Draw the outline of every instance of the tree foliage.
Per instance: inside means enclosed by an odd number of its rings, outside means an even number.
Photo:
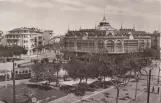
[[[55,76],[56,72],[58,72],[60,69],[60,64],[55,63],[51,62],[37,62],[33,64],[32,67],[31,67],[35,77],[36,81],[44,80],[48,81],[49,86],[50,84],[50,82],[55,81],[56,81],[56,74]]]
[[[64,70],[65,69],[71,78],[75,80],[78,79],[80,80],[80,82],[84,79],[86,79],[86,83],[89,78],[94,78],[98,77],[99,73],[95,63],[94,62],[91,57],[86,55],[85,57],[87,58],[84,58],[81,60],[75,57],[72,57],[70,61],[66,64],[65,64],[64,68],[65,66]]]
[[[28,51],[24,48],[20,46],[14,45],[10,47],[0,45],[0,56],[3,57],[12,57],[13,55],[18,56],[22,54],[26,54],[27,52]]]

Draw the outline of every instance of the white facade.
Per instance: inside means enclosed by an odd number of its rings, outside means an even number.
[[[41,30],[40,30],[36,28],[17,28],[15,29],[14,29],[10,31],[6,34],[7,44],[7,46],[18,45],[24,47],[27,51],[28,49],[28,53],[26,54],[31,55],[33,54],[33,48],[35,48],[38,44],[39,46],[39,42],[42,42],[42,33]],[[39,39],[40,37],[41,39]]]
[[[53,38],[51,38],[50,43],[59,43],[61,38],[60,36],[53,36]]]

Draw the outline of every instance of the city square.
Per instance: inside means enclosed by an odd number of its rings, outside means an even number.
[[[161,56],[160,15],[160,0],[27,0],[0,0],[1,13],[0,20],[0,99],[0,103],[161,103]]]

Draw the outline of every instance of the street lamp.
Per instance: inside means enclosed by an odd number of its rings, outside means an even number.
[[[53,61],[54,67],[55,70],[56,68],[56,86],[58,86],[59,82],[58,77],[58,73],[59,65],[59,61],[54,59]]]
[[[6,68],[5,69],[5,87],[7,90],[7,78],[8,74]],[[6,63],[6,59],[4,57],[3,59],[3,63]]]
[[[151,68],[150,66],[151,69],[149,71],[149,77],[148,81],[149,79],[148,83],[148,87],[147,90],[148,88],[147,93],[148,93],[147,96],[147,103],[149,103],[150,95],[150,88],[151,76],[151,72],[153,69],[153,68],[157,66],[155,63],[154,66],[153,64]]]
[[[160,61],[159,63],[159,67],[158,78],[158,83],[159,85],[160,77]]]
[[[149,103],[150,93],[150,85],[151,73],[152,70],[150,68],[149,73],[149,77],[148,81],[149,79],[148,83],[147,94],[148,92],[147,97],[147,103]]]
[[[13,74],[12,72],[13,76],[12,74],[13,82],[13,103],[16,103],[16,97],[15,84],[15,68],[14,55],[12,59],[13,65]]]

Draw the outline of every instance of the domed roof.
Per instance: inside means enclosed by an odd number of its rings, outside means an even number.
[[[105,16],[104,15],[102,22],[107,22],[107,20]]]
[[[110,24],[107,20],[105,16],[104,15],[103,19],[99,24],[97,28],[97,29],[102,30],[115,30]]]

